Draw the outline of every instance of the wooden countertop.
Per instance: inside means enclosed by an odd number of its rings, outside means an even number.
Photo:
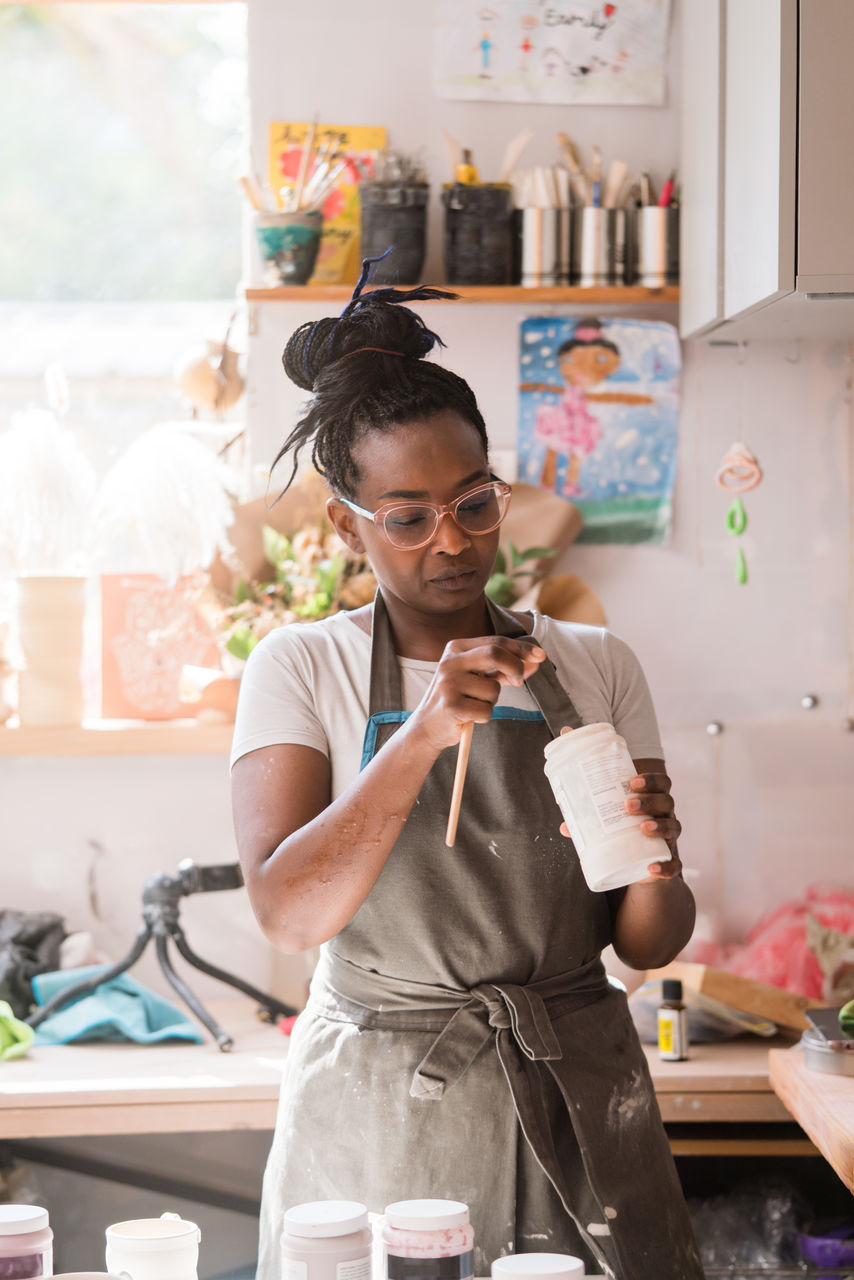
[[[222,1054],[207,1034],[201,1046],[177,1042],[146,1046],[101,1043],[35,1047],[25,1058],[0,1065],[0,1132],[9,1140],[91,1135],[225,1131],[231,1129],[273,1129],[280,1085],[289,1043],[276,1026],[259,1021],[253,1001],[210,1002],[210,1011],[234,1039],[234,1049]],[[726,1043],[693,1047],[690,1060],[680,1063],[662,1063],[654,1046],[645,1046],[662,1115],[666,1124],[691,1125],[693,1132],[712,1123],[769,1130],[784,1121],[792,1128],[789,1113],[773,1092],[768,1072],[768,1046],[790,1043],[746,1038]],[[693,1137],[680,1150],[701,1150]]]
[[[35,1046],[24,1058],[0,1064],[0,1133],[8,1139],[93,1135],[273,1129],[275,1122],[276,1103],[287,1053],[287,1038],[273,1025],[258,1020],[253,1001],[210,1002],[208,1009],[235,1041],[232,1051],[223,1054],[205,1031],[202,1045],[176,1041],[144,1046],[98,1042],[57,1046]]]
[[[788,1050],[774,1049],[769,1056],[769,1072],[774,1089],[793,1117],[812,1140],[850,1191],[854,1192],[854,1076],[840,1076],[818,1071],[806,1066],[803,1053],[798,1045]]]

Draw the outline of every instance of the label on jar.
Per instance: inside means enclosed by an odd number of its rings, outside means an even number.
[[[370,1280],[371,1270],[371,1259],[369,1254],[351,1260],[339,1262],[336,1269],[336,1280]]]
[[[663,1060],[680,1061],[688,1058],[688,1043],[687,1038],[686,1015],[684,1009],[671,1009],[663,1008],[658,1010],[658,1047],[660,1056]]]
[[[388,1280],[470,1280],[473,1276],[473,1251],[450,1257],[420,1258],[403,1257],[387,1253],[386,1270]]]
[[[598,756],[591,760],[579,762],[580,771],[586,783],[603,832],[609,834],[637,826],[637,816],[627,813],[624,806],[625,799],[633,793],[628,780],[634,774],[634,768],[626,778],[625,759],[621,753],[616,755]]]

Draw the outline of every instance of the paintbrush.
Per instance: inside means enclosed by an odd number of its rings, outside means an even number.
[[[315,137],[318,121],[318,114],[315,113],[305,139],[293,197],[293,207],[298,211],[301,205],[302,195],[308,167],[309,159],[313,150]]]
[[[448,821],[445,840],[446,846],[450,847],[454,846],[461,805],[462,795],[471,745],[474,721],[466,723],[463,727],[460,739]]]
[[[511,174],[515,171],[518,162],[524,149],[534,136],[534,130],[527,129],[522,131],[511,140],[506,147],[498,179],[498,183],[506,183],[510,181]]]

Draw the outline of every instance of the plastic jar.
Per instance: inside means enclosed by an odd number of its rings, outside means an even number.
[[[330,1200],[297,1205],[286,1211],[281,1241],[283,1280],[370,1280],[371,1268],[372,1237],[366,1205],[350,1201]]]
[[[581,1280],[586,1275],[583,1261],[574,1256],[543,1252],[533,1252],[510,1255],[494,1260],[491,1270],[492,1280]]]
[[[49,1215],[47,1210],[38,1206],[26,1204],[0,1204],[0,1280],[27,1280],[32,1277],[52,1276],[53,1272],[53,1233],[49,1225]]]
[[[106,1265],[108,1273],[133,1280],[197,1280],[197,1269],[200,1235],[198,1225],[175,1214],[165,1213],[160,1217],[125,1221],[109,1226],[106,1230]]]
[[[434,1199],[395,1202],[386,1207],[382,1236],[387,1280],[469,1280],[473,1275],[473,1254],[474,1232],[469,1220],[468,1206],[462,1202]]]
[[[586,882],[592,891],[603,891],[627,885],[647,877],[649,863],[669,861],[672,856],[663,838],[645,835],[640,829],[646,815],[626,813],[623,802],[632,794],[629,781],[638,774],[624,740],[610,723],[593,723],[562,734],[545,746],[545,772],[572,837]]]

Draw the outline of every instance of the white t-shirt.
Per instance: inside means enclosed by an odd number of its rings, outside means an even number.
[[[344,791],[359,772],[369,708],[371,638],[345,611],[318,622],[283,626],[267,635],[250,654],[242,678],[230,762],[250,752],[277,744],[307,745],[331,759],[333,800]],[[555,665],[558,677],[584,723],[610,721],[626,741],[632,758],[662,758],[660,737],[648,686],[639,662],[627,644],[603,628],[562,622],[534,613],[533,635]],[[402,658],[404,711],[414,710],[427,688],[438,664]],[[536,710],[536,705],[525,687],[504,686],[497,705]]]

